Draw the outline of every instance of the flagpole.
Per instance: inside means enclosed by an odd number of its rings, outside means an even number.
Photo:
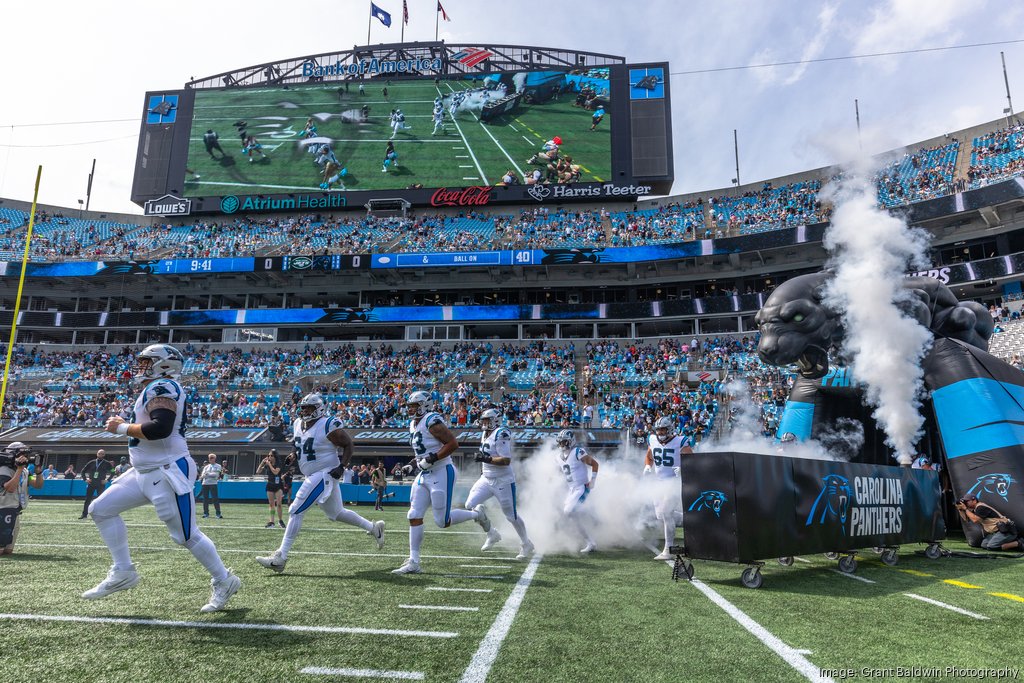
[[[407,6],[405,0],[403,0],[403,13],[401,19],[401,32],[400,43],[404,44],[404,27],[406,22],[407,10]]]
[[[372,1],[371,4],[371,10],[368,16],[368,21],[367,40],[366,42],[367,46],[370,45],[370,35],[372,23],[373,16],[372,7]]]
[[[439,19],[440,11],[439,7],[435,7],[435,43],[438,39],[438,35]]]

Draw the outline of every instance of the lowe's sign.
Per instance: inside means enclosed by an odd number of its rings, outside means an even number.
[[[369,74],[382,74],[438,71],[442,69],[442,58],[424,59],[394,60],[382,60],[374,58],[346,64],[339,60],[334,64],[322,66],[313,61],[307,61],[302,64],[302,77],[334,77]]]

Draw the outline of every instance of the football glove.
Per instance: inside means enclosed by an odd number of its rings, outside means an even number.
[[[417,464],[420,469],[427,469],[436,462],[437,462],[438,458],[436,453],[428,453],[426,457],[417,460]]]
[[[650,475],[653,470],[652,466],[650,465],[645,465],[643,472],[643,475]]]
[[[411,474],[412,473],[414,468],[413,468],[412,464],[408,464],[402,467],[402,472],[407,475]]]
[[[493,456],[482,451],[478,451],[475,457],[475,462],[487,463],[491,463],[493,460]]]
[[[341,464],[339,466],[329,471],[329,475],[336,480],[340,480],[343,476],[344,468]]]
[[[679,476],[681,476],[681,468],[679,467],[674,467],[673,470],[674,475],[678,477]]]

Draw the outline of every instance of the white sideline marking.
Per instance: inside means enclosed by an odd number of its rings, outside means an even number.
[[[507,578],[506,576],[498,575],[478,575],[456,574],[443,574],[442,576],[449,578],[457,578],[480,579],[501,580]]]
[[[510,123],[508,125],[513,131],[518,132],[519,132],[517,128],[515,128],[515,126]]]
[[[220,524],[211,521],[202,523],[204,533],[212,529],[260,530],[275,531],[283,534],[284,530],[277,527],[266,529],[261,525],[230,525]],[[24,524],[56,526],[95,526],[91,520],[77,521],[28,521]],[[303,527],[302,532],[334,532],[367,533],[361,529],[348,525],[340,526],[336,528],[309,528]],[[482,536],[487,535],[482,530],[474,531],[453,531],[446,529],[431,529],[430,533]],[[139,527],[166,528],[163,523],[141,523],[127,522],[126,527]],[[387,529],[387,533],[408,533],[409,529],[406,527],[398,529]]]
[[[317,667],[307,666],[300,670],[301,674],[332,676],[342,676],[368,678],[378,678],[408,680],[424,680],[424,673],[413,671],[396,671],[365,669]]]
[[[454,638],[458,636],[458,632],[399,630],[351,627],[294,625],[265,623],[229,623],[186,621],[174,621],[147,619],[27,614],[8,614],[0,613],[0,620],[16,620],[97,623],[120,625],[136,625],[181,628],[200,628],[325,633],[334,633],[368,635],[385,635],[436,638]]]
[[[955,606],[951,605],[919,595],[910,593],[904,593],[905,596],[931,604],[978,620],[986,620],[990,619],[986,616],[974,613]]]
[[[472,177],[464,177],[461,179],[466,180],[479,180],[479,177],[475,176],[470,176]]]
[[[528,143],[532,145],[535,144],[534,141],[531,140],[524,135],[521,135],[522,138]]]
[[[810,560],[800,557],[794,557],[794,560],[801,562],[811,564]]]
[[[499,653],[501,646],[509,631],[542,558],[542,553],[533,556],[492,625],[484,637],[461,678],[459,683],[484,683]]]
[[[460,165],[459,168],[473,168],[473,166],[471,165]]]
[[[821,675],[821,669],[807,660],[802,651],[791,647],[782,641],[735,606],[713,589],[697,579],[693,579],[688,582],[692,585],[722,609],[731,617],[798,672],[809,680],[818,683],[834,683],[834,679]],[[667,560],[666,565],[674,567],[674,560]],[[657,551],[652,546],[648,546],[653,551]]]
[[[465,588],[432,587],[427,587],[426,590],[431,591],[454,592],[490,593],[492,593],[494,589]]]
[[[395,554],[346,552],[312,551],[297,551],[291,550],[288,555],[305,555],[347,557],[407,558],[408,554]],[[105,545],[59,544],[24,543],[18,545],[28,547],[84,549],[107,549]],[[497,559],[492,558],[469,556],[425,555],[422,558],[433,559],[472,560]],[[232,549],[218,548],[218,553],[232,553],[257,554],[271,552],[266,548],[257,550],[251,549]],[[157,546],[131,546],[129,550],[160,551],[180,550],[178,546],[169,547]],[[508,558],[510,562],[513,558]]]
[[[503,146],[498,141],[494,135],[488,129],[483,122],[479,122],[481,127],[487,135],[491,138],[494,143],[514,167],[520,176],[525,176],[523,171]]]
[[[875,584],[876,582],[854,574],[843,572],[840,570],[832,568],[829,568],[829,571],[833,572],[840,575],[866,583],[871,584]]]
[[[800,649],[796,650],[796,652],[802,655],[809,655],[814,653],[810,650],[804,649]]]
[[[466,138],[456,118],[453,115],[451,118],[452,122],[456,128],[462,141],[465,146],[467,151],[478,171],[480,178],[482,178],[485,185],[490,185],[489,181]],[[450,84],[446,84],[449,90],[454,93],[455,91]],[[438,88],[438,94],[442,95],[441,91]]]
[[[513,568],[511,566],[503,565],[482,565],[464,564],[460,564],[459,567],[462,568],[494,569],[509,570]]]
[[[421,605],[399,604],[398,607],[404,609],[430,610],[443,611],[470,612],[474,612],[479,611],[479,607],[446,606]]]

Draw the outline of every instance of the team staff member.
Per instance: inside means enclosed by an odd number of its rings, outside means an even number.
[[[278,522],[282,528],[286,527],[282,515],[282,479],[281,472],[283,467],[276,449],[272,449],[256,470],[256,474],[265,473],[267,478],[266,490],[269,507],[269,520],[264,528],[274,528],[275,509],[278,517]]]
[[[81,472],[81,476],[87,483],[86,498],[80,519],[87,519],[89,506],[93,499],[102,494],[113,473],[113,463],[106,459],[105,450],[99,449],[96,454],[96,458],[90,461]]]
[[[370,477],[370,482],[373,489],[376,494],[375,510],[379,511],[383,511],[383,501],[387,487],[386,471],[383,461],[378,461],[377,465],[371,470]]]
[[[209,504],[212,498],[215,508],[216,517],[219,519],[223,518],[221,512],[219,498],[218,483],[223,474],[223,467],[217,463],[217,455],[211,452],[208,456],[208,463],[204,466],[200,476],[202,484],[200,495],[203,501],[203,518],[209,518]]]
[[[296,454],[290,453],[285,459],[281,474],[282,482],[282,491],[283,499],[282,504],[290,507],[293,481],[296,468]]]

